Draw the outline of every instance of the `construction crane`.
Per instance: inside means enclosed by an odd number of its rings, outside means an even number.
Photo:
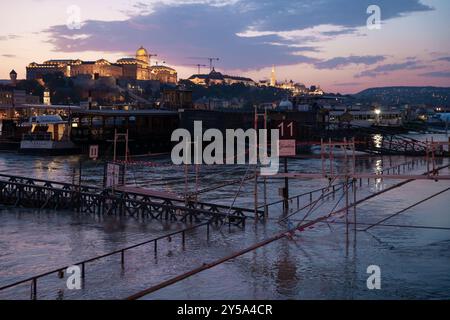
[[[210,71],[214,70],[213,69],[213,61],[218,61],[221,59],[214,57],[190,57],[189,59],[206,60],[210,61],[209,62],[210,67]]]
[[[194,64],[191,66],[196,66],[198,69],[198,73],[199,75],[201,71],[201,67],[207,67],[207,65],[203,64]]]
[[[157,57],[158,55],[157,54],[153,54],[149,53],[148,56],[150,62],[152,58],[153,57]]]

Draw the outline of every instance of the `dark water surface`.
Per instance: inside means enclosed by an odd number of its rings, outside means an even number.
[[[320,224],[298,235],[295,240],[283,239],[149,295],[145,299],[395,299],[450,299],[450,230],[390,227],[377,227],[365,232],[350,233],[347,246],[344,218],[335,218],[333,224]],[[132,218],[100,217],[81,215],[73,212],[0,207],[0,286],[169,233],[187,227],[183,224],[154,221],[138,221]],[[286,229],[277,221],[281,214],[281,206],[273,206],[270,212],[270,222],[256,225],[249,219],[245,230],[225,226],[220,230],[212,230],[210,241],[206,240],[205,227],[187,233],[185,249],[181,244],[181,236],[160,242],[158,255],[155,260],[152,245],[137,248],[127,253],[125,267],[121,268],[119,255],[88,264],[84,289],[80,291],[65,289],[65,281],[53,274],[38,281],[38,299],[55,299],[122,298],[167,279],[242,249]],[[358,223],[373,223],[449,187],[450,181],[416,181],[365,202],[357,208]],[[41,157],[2,153],[0,157],[0,174],[12,174],[68,182],[77,180],[78,157]],[[392,225],[440,227],[450,228],[450,193],[446,192],[385,222]],[[127,183],[135,185],[182,194],[184,190],[184,168],[135,166],[128,168]],[[200,168],[199,189],[240,178],[247,171],[246,167],[215,166]],[[412,159],[402,157],[364,157],[357,159],[357,172],[375,172]],[[201,201],[231,205],[240,185],[233,185],[202,195]],[[100,185],[102,181],[103,165],[84,160],[82,178],[83,184]],[[298,159],[289,161],[289,171],[318,172],[321,168],[321,159]],[[326,185],[326,180],[290,180],[290,194],[295,195]],[[368,290],[366,284],[368,265],[380,265],[382,276],[382,289],[373,291]],[[337,192],[335,197],[319,203],[310,218],[326,215],[340,199],[337,209],[345,204],[342,192]],[[399,182],[384,180],[368,184],[364,181],[356,194],[359,199]],[[244,183],[235,205],[253,208],[253,181]],[[28,299],[31,293],[28,284],[0,292],[0,299]],[[268,202],[280,200],[277,189],[283,186],[283,180],[267,180]],[[195,178],[191,169],[188,190],[195,190]],[[426,168],[421,164],[407,173],[423,173]],[[259,203],[263,204],[263,183],[259,187]],[[343,159],[335,159],[335,166],[343,170]],[[292,218],[293,223],[305,215],[303,211]],[[449,164],[448,159],[443,159],[439,165]],[[309,201],[309,197],[300,200],[304,205]],[[450,174],[446,168],[441,174]],[[160,159],[162,164],[169,159]]]

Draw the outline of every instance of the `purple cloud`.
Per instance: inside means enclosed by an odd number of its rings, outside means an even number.
[[[311,0],[242,0],[219,6],[207,2],[197,3],[159,4],[149,13],[145,11],[139,16],[133,16],[123,21],[86,21],[80,30],[71,30],[62,25],[52,27],[46,30],[49,34],[49,42],[54,45],[54,50],[60,52],[104,51],[115,52],[133,52],[134,48],[144,44],[152,53],[156,53],[170,64],[186,64],[186,57],[195,56],[216,56],[221,58],[220,67],[226,68],[253,69],[267,66],[273,63],[287,65],[302,63],[316,64],[319,60],[300,54],[316,51],[316,48],[306,47],[296,41],[284,38],[277,34],[248,37],[238,36],[250,29],[258,31],[293,31],[326,24],[340,26],[343,33],[353,32],[354,28],[366,25],[366,9],[374,1],[368,0],[351,1],[347,0],[325,0],[321,1]],[[383,8],[383,19],[388,20],[411,12],[431,10],[428,6],[421,4],[419,0],[379,0],[378,4]]]
[[[416,60],[409,60],[402,63],[397,63],[381,65],[375,68],[368,70],[366,70],[356,75],[355,74],[355,78],[368,77],[372,77],[372,78],[376,77],[380,75],[385,75],[390,73],[394,71],[407,70],[416,70],[426,68],[426,66],[421,64]]]
[[[441,61],[450,62],[450,56],[446,56],[448,57],[442,57],[435,60],[437,61]]]
[[[385,60],[386,56],[376,55],[374,56],[357,56],[341,57],[337,57],[327,60],[315,63],[315,67],[318,69],[334,69],[339,68],[353,64],[372,65]]]
[[[434,72],[429,72],[421,74],[419,75],[425,77],[442,78],[450,78],[450,71],[436,71]]]

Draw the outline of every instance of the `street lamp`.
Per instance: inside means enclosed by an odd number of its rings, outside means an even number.
[[[375,118],[375,122],[378,126],[380,123],[380,118],[381,110],[377,108],[377,109],[374,110],[375,116],[376,114]]]

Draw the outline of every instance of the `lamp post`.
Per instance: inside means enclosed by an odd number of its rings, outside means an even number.
[[[377,125],[378,123],[379,125],[380,121],[381,110],[377,108],[377,109],[374,110],[375,116],[376,114],[375,121]]]

